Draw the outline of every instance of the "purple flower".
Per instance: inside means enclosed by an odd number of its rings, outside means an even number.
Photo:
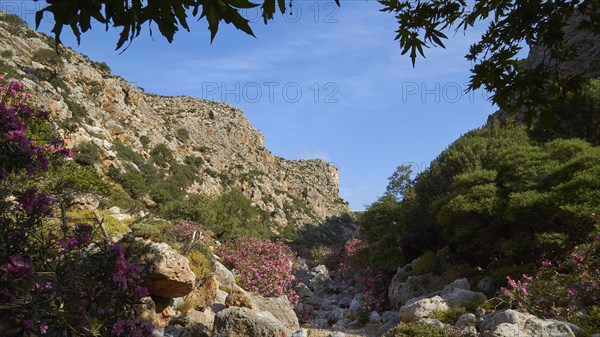
[[[8,272],[14,274],[20,274],[21,277],[26,278],[30,276],[31,270],[31,266],[28,262],[24,260],[22,256],[18,255],[13,255],[9,258],[9,262],[4,269]]]
[[[22,323],[23,327],[27,329],[32,330],[34,327],[34,321],[30,319],[26,319],[28,320],[23,320]]]

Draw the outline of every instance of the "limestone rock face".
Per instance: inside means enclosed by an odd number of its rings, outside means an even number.
[[[194,289],[195,283],[195,276],[189,267],[189,263],[186,257],[179,254],[166,243],[155,243],[146,239],[145,253],[137,259],[135,263],[141,266],[142,273],[144,284],[148,289],[151,295],[167,298],[171,298],[184,296],[188,294]]]
[[[579,74],[588,77],[596,77],[600,76],[600,35],[596,34],[589,30],[577,29],[584,17],[581,14],[570,19],[568,26],[563,29],[570,47],[576,49],[578,55],[575,60],[563,63],[559,67],[559,72],[563,75],[574,75]],[[527,58],[524,65],[529,68],[533,68],[541,64],[548,64],[550,59],[548,50],[542,46],[536,45],[531,47]]]
[[[11,51],[12,57],[2,59],[3,66],[12,70],[7,79],[22,80],[54,117],[58,125],[69,125],[60,131],[68,147],[89,142],[97,146],[102,161],[94,166],[106,174],[111,166],[121,170],[131,163],[120,156],[114,145],[118,141],[151,162],[150,150],[163,143],[172,152],[176,161],[181,164],[191,157],[200,168],[186,192],[192,194],[219,195],[230,187],[236,187],[258,207],[270,214],[276,231],[285,227],[290,219],[300,224],[320,223],[328,217],[337,217],[349,212],[349,208],[339,196],[339,173],[337,167],[321,159],[287,160],[273,155],[264,145],[264,136],[250,124],[241,110],[227,104],[180,96],[163,96],[151,94],[104,69],[96,62],[68,48],[61,48],[61,54],[65,61],[54,69],[32,59],[37,50],[54,48],[49,44],[54,40],[27,27],[18,35],[11,34],[7,23],[0,21],[0,51]],[[52,84],[34,73],[51,70],[57,76]],[[75,109],[73,102],[77,102],[81,109]],[[149,205],[153,200],[147,199]]]
[[[291,334],[285,330],[285,326],[270,315],[257,313],[247,308],[231,307],[218,312],[215,317],[214,328],[215,332],[220,333],[226,332],[229,337],[271,337]]]

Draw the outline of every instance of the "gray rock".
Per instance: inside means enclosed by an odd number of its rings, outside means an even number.
[[[489,315],[484,316],[478,326],[479,331],[487,331],[485,330],[493,331],[499,324],[506,323],[514,325],[524,325],[524,324],[528,317],[527,315],[511,309],[504,310],[498,311]]]
[[[260,311],[265,311],[270,313],[290,331],[296,331],[300,328],[298,319],[288,299],[285,295],[275,298],[267,298],[257,295],[252,295],[250,296],[254,309]]]
[[[341,297],[338,302],[338,305],[341,307],[345,308],[349,308],[352,302],[352,297]]]
[[[399,312],[395,311],[385,311],[381,316],[384,323],[391,322],[395,322],[397,325],[400,321],[400,316]]]
[[[218,261],[215,261],[215,270],[214,274],[219,284],[229,287],[233,286],[235,283],[235,278],[232,272],[230,271]]]
[[[432,312],[439,311],[444,311],[450,309],[445,300],[438,296],[434,296],[436,297],[422,299],[413,303],[401,307],[399,311],[400,317],[402,321],[412,321],[421,318],[429,316]]]
[[[343,309],[338,307],[328,312],[326,318],[330,324],[334,324],[344,318],[348,310]]]
[[[300,282],[295,286],[295,290],[299,297],[300,296],[302,298],[307,298],[312,296],[314,294],[313,293],[310,289],[305,283],[301,282]]]
[[[224,304],[226,299],[229,294],[228,293],[224,291],[219,289],[215,298],[215,303],[217,303]]]
[[[486,331],[482,332],[484,337],[530,337],[525,334],[520,330],[519,326],[515,324],[506,323],[502,323],[497,325],[492,332]],[[543,335],[538,335],[541,336]]]
[[[179,254],[166,243],[155,243],[149,240],[144,240],[145,247],[144,254],[136,257],[134,262],[141,267],[144,283],[151,295],[167,298],[171,298],[184,296],[188,294],[194,289],[196,276],[190,269],[188,259]]]
[[[332,332],[327,336],[330,337],[345,337],[345,334],[344,333],[339,331],[334,331],[336,332]]]
[[[461,279],[457,279],[444,287],[442,290],[442,295],[447,292],[451,292],[452,290],[457,289],[470,290],[470,286],[468,281],[467,278],[459,278]]]
[[[496,291],[497,288],[493,278],[489,276],[486,276],[479,281],[476,287],[476,290],[485,294],[489,297],[493,297],[495,295]]]
[[[343,318],[336,322],[333,326],[333,328],[343,328],[349,325],[352,321],[351,319],[347,318]]]
[[[308,330],[306,329],[301,329],[293,333],[291,337],[308,337]]]
[[[441,295],[441,296],[447,303],[451,307],[461,307],[468,303],[475,301],[485,301],[487,298],[484,293],[478,292],[457,288],[456,288],[451,291]]]
[[[170,326],[165,329],[165,335],[169,335],[173,337],[209,337],[211,334],[203,324],[199,323],[195,323],[184,327],[178,326]]]
[[[541,319],[535,316],[521,313],[510,309],[500,311],[483,317],[482,321],[479,325],[479,330],[483,332],[483,337],[510,337],[514,336],[523,337],[576,337],[568,323],[550,319]]]
[[[369,322],[372,323],[380,323],[382,322],[382,318],[376,311],[372,311],[369,315]]]
[[[433,325],[442,328],[444,327],[444,325],[441,321],[434,319],[426,317],[419,319],[419,322],[430,325]]]
[[[388,290],[388,296],[391,304],[395,307],[400,307],[408,302],[412,299],[417,298],[420,296],[431,293],[444,287],[445,283],[444,279],[440,276],[431,273],[422,275],[410,276],[403,282],[405,274],[401,273],[397,273],[392,280]]]
[[[540,335],[550,337],[575,337],[575,335],[571,329],[569,325],[563,322],[551,319],[541,319],[534,316],[525,321],[524,332],[532,336]]]
[[[312,271],[316,272],[318,274],[323,274],[329,276],[329,272],[327,268],[323,265],[319,265],[313,268],[312,267]]]
[[[362,297],[362,293],[359,293],[355,295],[351,302],[349,306],[349,310],[356,313],[360,311],[362,309],[362,305],[361,301]]]
[[[476,326],[478,321],[476,316],[474,314],[470,313],[466,313],[461,316],[458,319],[455,324],[456,327],[462,329],[472,326]]]
[[[283,331],[286,335],[291,334],[282,323],[269,316],[261,315],[247,308],[231,307],[218,312],[215,317],[214,331],[218,333],[225,332],[232,336],[261,337],[266,337],[281,336]]]

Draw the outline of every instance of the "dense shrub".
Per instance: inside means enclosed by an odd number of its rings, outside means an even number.
[[[364,213],[369,216],[362,226],[372,240],[387,235],[380,228],[385,228],[384,223],[390,224],[392,235],[401,238],[403,253],[411,260],[430,250],[435,251],[447,244],[462,259],[474,265],[486,266],[492,261],[498,267],[530,264],[541,257],[558,258],[589,237],[595,226],[590,214],[600,207],[600,181],[596,178],[600,172],[600,149],[584,141],[559,139],[543,144],[536,143],[529,138],[524,127],[497,123],[472,131],[461,137],[431,163],[429,168],[417,176],[415,183],[406,189],[402,203],[377,202]]]
[[[427,251],[427,252],[412,262],[412,270],[415,275],[421,275],[434,272],[436,267],[437,261],[437,255],[431,251]]]
[[[59,54],[55,50],[47,49],[39,49],[33,54],[32,59],[34,61],[46,65],[54,67],[58,67],[62,65],[63,61]]]
[[[517,280],[507,277],[507,286],[500,289],[499,300],[508,306],[543,317],[549,317],[570,318],[587,306],[600,304],[600,261],[598,253],[600,252],[600,235],[593,243],[577,247],[566,259],[558,261],[543,260],[535,276],[523,274],[521,279]]]
[[[268,223],[263,217],[261,212],[251,204],[250,200],[243,195],[239,189],[231,189],[218,197],[208,197],[199,195],[178,199],[167,203],[160,208],[160,213],[165,217],[172,220],[185,219],[203,224],[205,228],[212,231],[218,239],[227,239],[245,236],[250,236],[260,238],[264,238],[269,236],[268,229]]]
[[[187,129],[182,127],[177,130],[176,133],[177,138],[181,141],[185,141],[189,140],[190,137],[189,132]]]
[[[97,242],[93,250],[88,249],[93,239],[95,229],[87,224],[56,224],[46,218],[51,212],[55,199],[42,191],[19,184],[19,175],[42,181],[49,167],[62,164],[62,157],[71,153],[62,147],[59,140],[53,139],[42,146],[44,133],[36,133],[47,128],[46,112],[32,107],[31,96],[25,93],[23,86],[17,83],[4,84],[0,77],[0,183],[0,288],[0,301],[4,313],[0,328],[3,334],[14,336],[63,335],[75,335],[152,336],[152,328],[149,323],[136,318],[135,306],[140,298],[149,295],[142,285],[138,267],[126,262],[123,245]]]
[[[150,155],[156,164],[162,167],[167,167],[171,164],[175,162],[175,159],[171,150],[164,144],[159,144],[150,151]]]
[[[298,297],[294,290],[295,281],[292,274],[294,265],[298,263],[296,255],[292,250],[281,242],[261,241],[255,238],[244,237],[227,241],[224,245],[219,248],[218,253],[222,256],[223,264],[238,273],[240,280],[244,289],[259,292],[262,296],[273,297],[287,295],[290,302],[295,303],[298,301]]]
[[[72,149],[75,155],[74,158],[79,164],[86,165],[92,165],[98,163],[101,159],[97,146],[90,142],[86,142],[79,144]]]
[[[597,146],[600,146],[600,131],[597,126],[600,125],[600,80],[596,79],[591,79],[576,92],[568,95],[564,101],[563,99],[555,109],[556,121],[549,125],[542,123],[536,124],[534,128],[530,132],[534,138],[544,141],[560,138],[579,138],[587,141]]]

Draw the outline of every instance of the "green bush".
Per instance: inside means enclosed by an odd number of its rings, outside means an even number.
[[[139,138],[139,139],[141,143],[144,147],[147,147],[150,142],[150,141],[149,137],[145,135],[141,135]]]
[[[176,134],[177,138],[181,141],[185,141],[189,140],[190,137],[189,132],[186,128],[179,128],[176,132]]]
[[[438,327],[434,325],[417,322],[413,322],[411,323],[401,323],[390,331],[384,335],[387,337],[450,337],[450,335],[445,329]]]
[[[159,144],[150,151],[150,155],[156,164],[162,167],[166,167],[175,162],[175,159],[171,150],[164,144]]]
[[[111,69],[106,62],[96,62],[92,61],[92,66],[104,73],[110,73],[111,71]]]
[[[53,167],[48,171],[47,178],[39,183],[46,189],[59,193],[63,193],[70,194],[75,192],[94,193],[101,195],[108,195],[112,188],[109,183],[105,181],[93,167],[83,167],[72,161],[68,161],[63,165]]]
[[[212,261],[211,256],[207,251],[200,249],[193,250],[186,256],[189,260],[190,268],[196,276],[196,280],[201,280],[213,274],[214,270],[214,261]]]
[[[103,224],[109,236],[114,237],[130,232],[130,228],[128,226],[133,220],[129,219],[129,220],[120,221],[114,218],[112,212],[105,210],[100,210],[99,213],[103,220]],[[98,225],[95,216],[91,210],[69,210],[67,213],[68,218],[74,221],[89,223],[98,229]],[[103,234],[99,229],[94,232],[95,239],[101,239]]]
[[[23,20],[20,16],[13,14],[3,13],[5,14],[0,15],[0,20],[6,23],[7,23],[7,29],[11,34],[16,35],[20,34],[21,32],[25,30],[28,26],[25,20]]]
[[[13,51],[9,49],[8,49],[1,51],[0,56],[3,58],[8,59],[13,57]]]
[[[199,156],[186,156],[185,160],[184,161],[185,164],[198,167],[202,165],[204,162],[203,158]]]
[[[73,100],[68,97],[65,97],[64,100],[68,107],[70,112],[71,112],[71,116],[70,121],[72,122],[79,123],[84,121],[91,124],[92,120],[89,118],[89,114],[85,107],[84,107],[79,103]]]
[[[90,142],[85,142],[79,144],[73,148],[74,160],[78,163],[82,165],[92,165],[100,162],[101,158],[97,146]]]
[[[429,318],[435,319],[444,323],[453,325],[458,319],[461,316],[466,313],[467,310],[463,307],[457,308],[451,308],[447,310],[436,311],[430,314]]]
[[[62,66],[63,62],[62,58],[58,54],[55,50],[49,49],[39,49],[32,55],[32,60],[41,64],[55,67]]]
[[[169,238],[167,234],[172,226],[170,223],[162,221],[153,221],[145,219],[139,222],[133,223],[129,226],[136,237],[140,237],[151,240],[154,242],[166,242]]]
[[[435,253],[431,251],[427,251],[427,252],[417,259],[412,262],[412,270],[415,275],[421,275],[434,272],[436,268],[437,261],[438,259]]]
[[[6,63],[2,60],[0,60],[0,75],[5,76],[5,78],[12,79],[21,79],[22,77],[23,76],[18,73],[16,68]]]
[[[113,142],[112,148],[116,151],[119,158],[130,161],[136,164],[138,167],[146,162],[145,158],[142,155],[123,143],[119,139]]]
[[[536,140],[547,141],[553,139],[581,138],[597,146],[600,145],[600,131],[597,126],[600,122],[600,79],[590,79],[579,91],[571,94],[564,99],[556,108],[554,112],[557,118],[554,122],[549,125],[542,123],[536,124],[530,133]]]

